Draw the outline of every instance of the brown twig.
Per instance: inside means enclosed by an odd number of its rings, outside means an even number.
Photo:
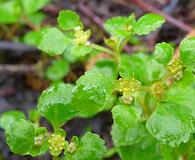
[[[36,65],[31,65],[21,64],[17,65],[3,64],[4,65],[0,65],[0,73],[6,72],[13,73],[18,73],[22,74],[34,72],[36,69]]]
[[[78,6],[78,10],[84,14],[88,17],[97,25],[102,29],[104,29],[103,24],[103,20],[92,12],[89,8],[82,3],[81,2]]]
[[[10,95],[14,94],[15,90],[14,88],[10,87],[3,87],[5,88],[1,88],[0,91],[0,97],[10,96]]]
[[[192,30],[192,27],[188,25],[183,22],[180,21],[169,15],[168,15],[161,11],[155,8],[151,5],[141,0],[128,0],[133,3],[137,6],[142,9],[146,12],[151,12],[161,15],[166,18],[167,21],[172,24],[183,30],[188,32]]]
[[[14,53],[18,53],[18,52],[22,53],[27,52],[31,53],[29,52],[37,53],[38,51],[38,49],[34,47],[22,44],[23,43],[17,43],[6,41],[0,41],[0,50],[14,51],[12,52]]]

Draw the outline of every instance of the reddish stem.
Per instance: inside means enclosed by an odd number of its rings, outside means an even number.
[[[137,6],[147,12],[151,12],[161,15],[166,18],[167,21],[181,29],[188,32],[192,30],[192,27],[180,21],[179,21],[173,17],[169,15],[168,15],[161,11],[155,8],[151,5],[141,0],[129,0],[132,2]]]

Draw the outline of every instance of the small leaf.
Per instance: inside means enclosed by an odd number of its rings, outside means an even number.
[[[128,17],[121,17],[123,16],[116,17],[109,19],[104,23],[104,27],[106,31],[112,35],[112,36],[122,38],[129,38],[129,37],[132,33],[132,26],[135,22],[135,17],[132,13],[132,15]]]
[[[24,11],[26,14],[31,14],[36,12],[45,6],[51,1],[49,0],[35,0],[37,1],[33,0],[20,0],[22,4]]]
[[[5,112],[1,115],[0,120],[0,127],[4,129],[4,130],[8,130],[8,129],[12,123],[21,119],[25,119],[25,117],[24,113],[19,111],[13,110]]]
[[[180,47],[180,55],[181,59],[185,65],[194,71],[195,71],[195,37],[189,37],[191,38],[186,38],[181,42]]]
[[[40,32],[36,31],[30,31],[26,33],[23,38],[23,42],[28,45],[34,46],[38,45],[38,41],[37,43],[39,36],[40,38]]]
[[[124,105],[117,105],[119,106],[115,106],[112,110],[112,113],[114,121],[114,124],[113,124],[111,133],[115,146],[124,146],[134,144],[140,141],[143,137],[145,132],[143,127],[140,121],[141,119],[141,115],[140,117],[141,112],[138,109]]]
[[[60,83],[50,87],[46,90],[44,91],[43,92],[39,98],[37,107],[39,111],[53,126],[56,129],[63,125],[65,122],[75,117],[76,111],[74,107],[70,104],[72,96],[72,86],[68,84]]]
[[[55,28],[48,28],[50,29],[46,29],[42,32],[42,36],[39,40],[38,44],[38,48],[43,51],[52,56],[59,55],[63,53],[67,46],[67,45],[71,43],[71,40],[62,33],[59,29]]]
[[[167,102],[163,102],[158,105],[158,106],[157,110],[152,114],[148,120],[146,125],[150,133],[159,140],[159,141],[172,147],[175,147],[181,144],[179,143],[185,143],[189,140],[190,136],[191,133],[195,130],[193,122],[193,118],[190,114],[190,112],[189,108],[186,108],[183,106],[172,103]]]
[[[77,58],[80,57],[84,56],[88,54],[92,51],[92,48],[90,46],[80,45],[74,45],[71,49],[71,55],[72,55]]]
[[[99,137],[99,135],[94,134],[90,132],[89,132],[85,134],[81,139],[75,152],[72,156],[71,155],[72,160],[102,160],[102,159],[106,152],[105,142]]]
[[[19,20],[21,13],[21,9],[19,3],[16,1],[7,1],[5,2],[1,2],[0,7],[0,23],[10,24],[15,23]]]
[[[92,70],[87,72],[77,80],[76,85],[73,92],[72,105],[79,109],[79,115],[83,117],[88,117],[93,115],[103,110],[103,108],[106,103],[111,95],[112,91],[112,84],[107,77],[100,73],[96,71]]]
[[[16,121],[11,124],[8,130],[6,130],[6,140],[9,146],[11,151],[17,154],[23,155],[27,155],[31,153],[30,152],[34,145],[35,132],[35,128],[33,124],[33,123],[26,121],[22,119],[18,120],[20,121]]]
[[[155,46],[154,57],[156,60],[157,61],[162,64],[168,64],[170,61],[173,55],[174,51],[173,47],[169,44],[164,42],[160,43],[159,43]]]
[[[157,14],[148,13],[150,14],[146,14],[140,18],[138,20],[135,24],[133,28],[135,33],[138,35],[146,35],[153,31],[154,31],[162,25],[165,21],[164,17],[161,16]]]
[[[80,18],[78,14],[70,10],[64,10],[60,12],[58,17],[57,20],[60,28],[64,30],[74,30],[76,26],[77,27],[82,27],[82,21],[81,23]]]
[[[49,80],[54,81],[60,80],[64,78],[67,74],[69,72],[70,66],[69,68],[69,63],[65,60],[54,60],[56,61],[52,61],[52,65],[47,68],[46,72],[46,76]]]

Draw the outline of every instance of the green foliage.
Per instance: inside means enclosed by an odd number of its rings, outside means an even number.
[[[143,126],[140,121],[141,119],[141,112],[136,108],[131,107],[123,105],[118,105],[113,108],[112,111],[114,122],[111,133],[112,134],[112,138],[116,146],[125,146],[137,143],[138,142],[143,138],[144,134],[144,130]]]
[[[77,27],[82,27],[82,22],[80,21],[80,17],[74,12],[70,10],[65,10],[60,12],[57,20],[58,20],[59,27],[64,30],[74,30],[76,26]]]
[[[185,65],[192,69],[194,72],[195,70],[195,38],[193,37],[189,37],[191,38],[187,38],[182,41],[180,47],[180,53],[181,59]]]
[[[149,84],[159,79],[160,79],[165,72],[165,70],[164,66],[156,62],[156,61],[153,57],[142,53],[137,53],[139,54],[127,55],[123,55],[121,58],[121,62],[119,68],[119,73],[122,78],[127,79],[131,78],[133,76],[144,84]]]
[[[72,102],[73,106],[74,106],[78,109],[79,113],[80,116],[84,117],[88,117],[93,115],[103,110],[106,103],[111,95],[112,91],[112,84],[111,82],[107,77],[100,73],[94,70],[87,72],[77,80],[76,85],[73,91],[73,95]]]
[[[42,93],[38,101],[38,105],[37,107],[42,116],[43,116],[52,124],[55,129],[57,128],[57,129],[61,126],[67,121],[71,119],[75,116],[77,112],[70,102],[71,102],[72,94],[72,86],[68,84],[60,83],[58,83],[50,87]]]
[[[181,105],[177,105],[170,103],[166,102],[158,104],[158,108],[157,109],[151,116],[148,120],[147,123],[147,127],[152,135],[156,137],[157,139],[163,143],[168,144],[173,147],[177,146],[182,142],[186,143],[189,139],[192,132],[194,132],[194,128],[193,119],[191,115],[190,117],[190,109],[186,108]]]
[[[146,14],[138,19],[139,20],[135,23],[134,28],[134,32],[139,35],[146,35],[160,27],[165,21],[164,17],[161,16],[157,14],[148,13],[150,14]]]
[[[10,127],[10,125],[16,121],[20,120],[21,119],[25,119],[25,117],[24,113],[19,111],[13,110],[5,112],[1,115],[0,120],[0,127],[6,130]]]
[[[161,43],[159,43],[155,46],[154,57],[159,63],[164,64],[168,64],[170,61],[173,55],[174,51],[174,50],[170,44],[163,42]]]
[[[49,28],[44,30],[43,30],[41,38],[39,39],[39,43],[38,48],[42,50],[52,56],[56,55],[60,55],[61,54],[65,51],[66,47],[66,45],[68,45],[70,40],[66,37],[65,36],[63,33],[63,32],[56,28]]]
[[[166,20],[159,15],[150,13],[142,16],[136,21],[134,14],[127,16],[114,17],[108,20],[104,24],[105,30],[111,35],[104,40],[106,47],[90,42],[91,30],[85,30],[78,14],[69,10],[64,10],[60,12],[57,20],[59,27],[42,27],[41,22],[44,16],[39,10],[49,2],[48,0],[40,1],[24,0],[0,1],[0,23],[13,23],[18,22],[30,24],[34,30],[26,34],[22,39],[24,43],[36,46],[45,53],[54,57],[47,69],[45,74],[48,79],[56,82],[40,95],[37,106],[38,110],[31,110],[28,117],[30,121],[27,121],[24,114],[18,111],[13,111],[5,112],[0,118],[0,126],[5,130],[8,144],[12,152],[23,155],[37,156],[43,154],[48,151],[53,156],[68,160],[100,160],[104,158],[110,158],[113,154],[118,153],[122,160],[158,160],[193,159],[195,146],[194,139],[195,128],[194,124],[195,118],[195,78],[194,74],[195,68],[195,38],[193,37],[184,39],[181,43],[180,48],[180,57],[175,57],[173,47],[166,42],[158,43],[155,47],[154,54],[135,53],[130,55],[124,54],[124,48],[128,43],[132,43],[137,35],[146,35],[160,27]],[[104,142],[98,135],[88,132],[80,139],[73,135],[70,141],[66,140],[66,132],[61,127],[68,121],[76,117],[82,117],[86,118],[91,117],[100,112],[111,110],[113,119],[111,134],[113,142],[113,148],[107,150]],[[70,69],[70,63],[75,63],[77,66],[84,63],[84,68],[91,68],[78,78],[73,80],[75,84],[67,84],[60,82],[68,73]],[[50,132],[39,124],[41,116],[48,120],[53,127],[53,131]],[[71,64],[71,68],[74,75],[74,64]],[[18,4],[19,1],[23,3]]]
[[[16,153],[17,154],[26,155],[30,154],[30,152],[34,145],[35,132],[35,128],[33,124],[34,123],[28,122],[26,121],[21,119],[21,120],[13,122],[10,126],[6,131],[6,136],[7,142],[12,152]]]
[[[115,17],[106,21],[104,25],[105,30],[110,33],[113,37],[124,38],[128,38],[132,33],[132,25],[134,25],[135,21],[135,17],[132,13],[132,15],[128,17]]]
[[[65,60],[54,60],[56,61],[52,61],[52,65],[49,66],[46,71],[46,76],[49,80],[53,81],[57,81],[63,79],[63,77],[64,77],[68,74],[69,70],[69,63]]]
[[[17,2],[18,1],[8,1],[6,2],[1,2],[0,5],[0,24],[3,23],[4,23],[8,24],[17,22],[19,18],[21,13],[21,9]]]
[[[42,8],[50,2],[50,0],[35,0],[37,1],[31,0],[20,0],[24,11],[26,15],[27,14],[31,14],[36,12]]]
[[[72,160],[88,160],[86,159],[93,160],[101,160],[105,154],[106,152],[105,142],[97,135],[90,132],[87,132],[81,139],[75,152],[73,155],[71,155],[69,159]]]
[[[157,142],[154,138],[149,135],[148,135],[140,142],[136,144],[128,146],[120,147],[119,152],[120,156],[122,160],[130,160],[128,159],[135,160],[162,160],[162,157],[160,152],[160,148]]]
[[[0,23],[8,24],[12,24],[17,22],[22,19],[23,16],[30,16],[28,17],[35,15],[33,14],[37,14],[38,11],[45,6],[51,1],[49,0],[35,0],[37,1],[31,0],[8,0],[10,1],[0,2]]]

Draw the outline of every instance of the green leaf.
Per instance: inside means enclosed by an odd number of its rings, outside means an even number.
[[[121,17],[123,16],[116,17],[109,19],[104,23],[104,27],[106,31],[112,35],[112,36],[122,38],[129,38],[129,37],[132,33],[132,25],[134,25],[135,21],[135,17],[133,13],[131,16],[127,17]]]
[[[195,37],[189,37],[191,38],[186,38],[181,42],[180,47],[180,55],[181,59],[185,65],[194,71],[195,71]]]
[[[141,112],[136,108],[124,105],[117,105],[112,109],[112,113],[114,121],[114,124],[113,124],[111,133],[115,146],[124,146],[134,144],[138,142],[143,138],[144,134],[144,129],[140,121],[141,119]]]
[[[21,119],[25,119],[25,117],[24,113],[19,111],[13,110],[5,112],[1,115],[0,120],[0,127],[4,129],[4,130],[8,130],[8,129],[12,123]]]
[[[92,48],[90,46],[80,45],[73,45],[71,49],[71,55],[72,55],[77,58],[80,57],[82,57],[88,54],[92,51]]]
[[[193,122],[194,122],[193,118],[190,114],[190,112],[189,108],[186,108],[180,104],[180,105],[168,102],[161,102],[157,107],[156,111],[152,114],[148,120],[146,125],[150,133],[155,137],[161,142],[170,146],[173,147],[179,146],[182,142],[185,143],[189,140],[190,136],[191,133],[194,132],[194,126]]]
[[[93,69],[98,71],[99,72],[103,74],[108,78],[114,80],[115,80],[118,74],[117,69],[117,65],[113,60],[107,59],[100,59],[102,60],[98,60],[95,64],[95,67],[94,65]]]
[[[49,0],[35,0],[37,1],[33,0],[20,0],[24,11],[26,14],[31,14],[36,12],[45,6],[51,1]]]
[[[140,18],[138,20],[135,24],[133,28],[135,33],[138,35],[146,35],[153,31],[154,31],[162,25],[165,21],[164,17],[161,16],[157,14],[149,13],[150,14],[146,14]]]
[[[28,32],[24,35],[23,40],[24,43],[28,45],[35,46],[39,43],[37,42],[39,37],[40,37],[40,32],[36,31],[31,31],[29,32]]]
[[[7,2],[2,2],[0,5],[0,23],[10,24],[15,23],[19,20],[21,12],[21,9],[19,3],[16,1],[5,1]]]
[[[112,84],[108,78],[102,74],[96,71],[92,70],[87,72],[77,80],[76,85],[73,92],[72,105],[79,109],[79,115],[83,117],[88,117],[93,115],[103,110],[105,108],[103,108],[106,103],[111,95],[112,91]]]
[[[73,158],[70,160],[102,160],[102,159],[106,152],[105,142],[99,137],[99,135],[88,132],[82,137],[76,150],[73,154],[71,158]]]
[[[82,22],[81,23],[80,18],[78,14],[70,10],[64,10],[60,12],[58,17],[57,19],[59,27],[64,30],[73,30],[77,27],[83,27]]]
[[[46,73],[45,73],[47,78],[50,80],[55,81],[63,79],[68,73],[70,68],[69,63],[65,60],[54,60],[53,62],[52,60],[52,65],[47,68]]]
[[[39,98],[38,102],[38,106],[37,106],[39,111],[53,126],[56,129],[63,125],[65,122],[71,119],[76,116],[76,111],[74,107],[70,104],[72,96],[72,86],[68,84],[60,83],[58,83],[53,86],[49,87],[47,90],[43,91],[43,92]]]
[[[143,53],[139,53],[137,54],[127,55],[123,55],[121,56],[121,60],[119,68],[119,73],[122,78],[127,79],[131,78],[134,75],[135,78],[144,84],[150,84],[150,83],[160,79],[166,72],[165,67],[162,65],[156,62],[153,56],[144,54]]]
[[[157,142],[154,138],[149,135],[148,135],[140,142],[136,144],[128,146],[121,147],[119,148],[119,152],[121,159],[122,160],[164,160],[161,155],[160,150],[160,148]]]
[[[169,44],[164,42],[160,43],[159,43],[155,46],[154,57],[156,60],[157,61],[160,63],[164,64],[168,64],[170,61],[173,55],[174,51],[173,47]]]
[[[33,123],[26,121],[22,119],[18,120],[20,121],[16,121],[11,124],[8,130],[6,130],[6,139],[7,143],[9,146],[11,151],[17,154],[23,155],[27,155],[31,153],[30,152],[32,148],[34,145],[35,132],[35,128],[33,124]]]
[[[42,33],[42,37],[40,39],[38,43],[38,48],[43,51],[47,53],[52,56],[59,55],[63,53],[66,48],[71,42],[71,40],[62,33],[59,29],[55,28],[48,28],[50,29],[45,29]]]
[[[182,81],[181,82],[175,85],[168,90],[167,93],[166,101],[170,102],[187,109],[190,111],[190,115],[195,119],[195,106],[194,108],[195,101],[194,94],[195,96],[195,91],[194,87],[190,85],[186,87],[181,86],[181,84],[180,83],[184,83]],[[195,80],[194,83],[195,85]]]

